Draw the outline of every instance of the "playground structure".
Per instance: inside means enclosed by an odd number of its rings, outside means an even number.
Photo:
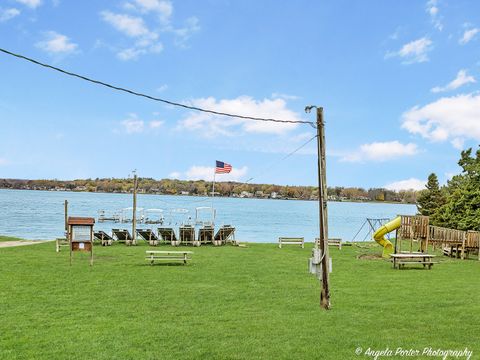
[[[407,252],[401,248],[406,241],[409,245],[409,253],[428,253],[429,231],[429,217],[417,215],[413,216],[401,215],[396,218],[400,218],[400,224],[396,231],[395,249],[395,253]]]
[[[393,253],[393,246],[391,242],[385,236],[394,230],[398,229],[400,225],[400,217],[398,217],[386,223],[379,228],[374,232],[372,236],[375,241],[384,248],[382,257],[387,257]]]
[[[353,237],[350,243],[354,243],[358,239],[362,239],[361,241],[365,241],[372,238],[374,233],[377,229],[385,224],[391,220],[388,218],[366,218],[362,225]],[[386,236],[389,241],[390,239],[390,234],[387,232]],[[364,234],[363,239],[362,238]]]
[[[442,247],[444,255],[460,257],[462,259],[468,258],[469,254],[477,251],[480,261],[480,232],[476,231],[465,231],[429,225],[429,216],[411,215],[400,215],[377,229],[373,234],[372,238],[384,248],[383,257],[389,257],[391,253],[398,254],[404,253],[415,254],[421,254],[428,253],[428,245],[430,244],[434,249],[438,246]],[[384,236],[392,231],[396,231],[395,246]],[[406,242],[409,244],[407,250],[402,250]]]
[[[476,231],[465,231],[434,226],[430,226],[429,236],[429,240],[434,248],[437,246],[441,246],[445,255],[459,257],[462,259],[468,258],[470,253],[478,252],[479,258],[480,261],[480,232]]]

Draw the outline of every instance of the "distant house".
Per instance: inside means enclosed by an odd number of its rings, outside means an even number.
[[[183,195],[189,195],[189,192],[187,191],[181,191],[180,194]]]
[[[249,198],[253,197],[253,194],[249,192],[245,191],[242,191],[240,195],[241,198]]]

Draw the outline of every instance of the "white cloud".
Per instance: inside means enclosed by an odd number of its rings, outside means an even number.
[[[413,143],[403,144],[398,141],[392,141],[388,142],[376,142],[361,145],[359,149],[346,155],[341,158],[341,161],[352,162],[360,162],[368,160],[381,162],[384,161],[405,156],[411,156],[418,153],[418,149],[417,145]]]
[[[451,140],[451,143],[453,147],[459,150],[463,150],[465,141],[465,139],[461,138],[455,138]]]
[[[274,92],[276,93],[272,93],[272,98],[280,98],[286,100],[299,100],[301,97],[295,95],[291,95],[282,93]]]
[[[146,50],[142,49],[132,48],[128,48],[122,50],[117,53],[117,57],[122,60],[126,61],[134,59],[136,59],[141,55],[146,53]]]
[[[473,28],[465,31],[462,37],[459,39],[459,43],[462,45],[464,45],[471,41],[480,31],[480,29],[478,28]]]
[[[17,2],[27,6],[33,9],[34,9],[42,4],[42,0],[16,0]]]
[[[174,179],[179,179],[181,177],[181,173],[176,171],[173,172],[168,175],[169,178]]]
[[[426,6],[426,11],[430,16],[432,22],[434,26],[437,30],[442,31],[443,29],[443,25],[442,23],[439,15],[438,0],[428,0]]]
[[[128,134],[135,134],[143,133],[149,129],[153,130],[158,129],[164,125],[164,121],[160,120],[153,120],[146,122],[143,120],[139,119],[137,114],[131,113],[128,118],[124,120],[120,123],[124,131]]]
[[[106,10],[100,13],[101,18],[123,34],[135,40],[134,43],[127,47],[120,50],[116,50],[118,58],[122,60],[133,60],[143,55],[163,52],[163,44],[159,41],[160,35],[165,36],[173,36],[175,45],[185,48],[187,40],[196,32],[200,30],[199,19],[193,16],[186,19],[183,27],[175,27],[171,19],[174,10],[171,0],[131,0],[123,4],[123,8],[126,13],[116,13]]]
[[[125,132],[129,134],[140,133],[144,132],[145,125],[144,121],[139,119],[138,118],[136,114],[130,114],[128,118],[122,121],[121,124],[123,127]]]
[[[394,191],[407,190],[421,190],[425,189],[426,182],[427,181],[414,178],[409,178],[409,179],[393,182],[388,184],[384,186],[386,189]]]
[[[144,13],[154,12],[158,14],[161,21],[164,22],[168,22],[173,12],[173,6],[171,1],[165,0],[134,0],[134,4],[130,3],[129,5],[131,9],[138,9]]]
[[[4,166],[8,164],[9,163],[7,159],[5,158],[0,157],[0,166]]]
[[[159,36],[158,32],[149,30],[144,21],[141,17],[126,15],[128,14],[119,14],[108,11],[103,11],[101,14],[102,19],[111,25],[117,30],[127,36],[136,40],[131,47],[123,49],[117,52],[117,57],[124,61],[137,59],[141,55],[152,53],[160,53],[163,49],[163,44],[158,40]]]
[[[438,86],[431,89],[432,93],[437,93],[447,91],[454,90],[466,84],[471,83],[475,83],[476,81],[474,77],[470,75],[467,75],[467,71],[463,69],[457,73],[457,77],[448,84],[442,87],[438,87]]]
[[[189,168],[185,173],[186,178],[189,180],[201,180],[212,181],[214,173],[214,167],[202,166],[196,165]],[[248,167],[244,166],[240,168],[233,167],[231,173],[218,175],[216,177],[216,181],[238,181],[245,177],[248,171]]]
[[[134,17],[129,15],[123,14],[119,14],[113,13],[109,11],[102,11],[101,14],[103,20],[113,26],[114,28],[130,37],[137,37],[147,35],[151,34],[141,17]]]
[[[466,139],[473,139],[480,142],[480,94],[477,93],[465,94],[449,97],[445,97],[428,104],[422,107],[416,106],[402,114],[402,127],[411,133],[416,134],[433,141],[443,141],[452,140],[454,146],[459,146],[464,144],[460,142]]]
[[[57,33],[53,31],[49,31],[44,33],[45,40],[36,43],[35,46],[40,49],[51,54],[69,54],[75,52],[79,46],[76,44],[71,42],[67,36]]]
[[[207,137],[212,137],[220,135],[229,136],[238,135],[240,128],[243,132],[252,133],[259,133],[282,134],[286,133],[296,128],[298,124],[290,123],[279,123],[255,121],[237,118],[233,118],[205,113],[196,112],[191,114],[179,122],[178,128],[198,132]],[[234,99],[223,99],[217,100],[212,97],[195,99],[189,102],[190,105],[219,112],[248,116],[289,120],[302,120],[299,114],[289,109],[284,99],[270,99],[256,100],[248,96],[241,96]]]
[[[169,31],[175,35],[175,39],[174,43],[178,46],[184,48],[186,47],[186,43],[194,33],[198,32],[200,29],[199,21],[197,17],[189,17],[185,22],[184,26],[180,28],[175,28],[171,26],[166,27],[163,31]]]
[[[395,52],[390,52],[386,54],[385,58],[395,57],[399,57],[405,60],[402,62],[405,64],[420,63],[425,62],[429,60],[428,56],[428,52],[432,50],[432,42],[428,37],[425,37],[415,40],[403,45],[401,49]]]
[[[156,90],[158,92],[162,92],[167,90],[168,89],[168,85],[167,84],[163,84],[159,86]]]
[[[154,120],[149,122],[149,127],[152,129],[156,129],[160,127],[164,124],[164,121],[160,120]]]
[[[9,20],[19,15],[20,13],[20,11],[19,10],[15,8],[11,8],[5,9],[0,8],[0,22],[4,22]]]

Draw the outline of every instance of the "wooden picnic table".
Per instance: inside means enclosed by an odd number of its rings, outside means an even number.
[[[433,259],[436,255],[424,253],[399,253],[397,254],[390,254],[393,264],[393,268],[397,268],[399,269],[407,264],[422,264],[424,268],[428,267],[430,270],[434,263]]]
[[[185,264],[192,259],[187,256],[194,253],[191,251],[159,251],[147,250],[145,259],[150,262],[151,265],[153,265],[155,261],[181,261]]]

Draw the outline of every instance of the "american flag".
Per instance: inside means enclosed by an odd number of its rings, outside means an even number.
[[[218,174],[226,173],[230,173],[232,169],[232,167],[231,165],[217,160],[216,163],[215,173]]]

